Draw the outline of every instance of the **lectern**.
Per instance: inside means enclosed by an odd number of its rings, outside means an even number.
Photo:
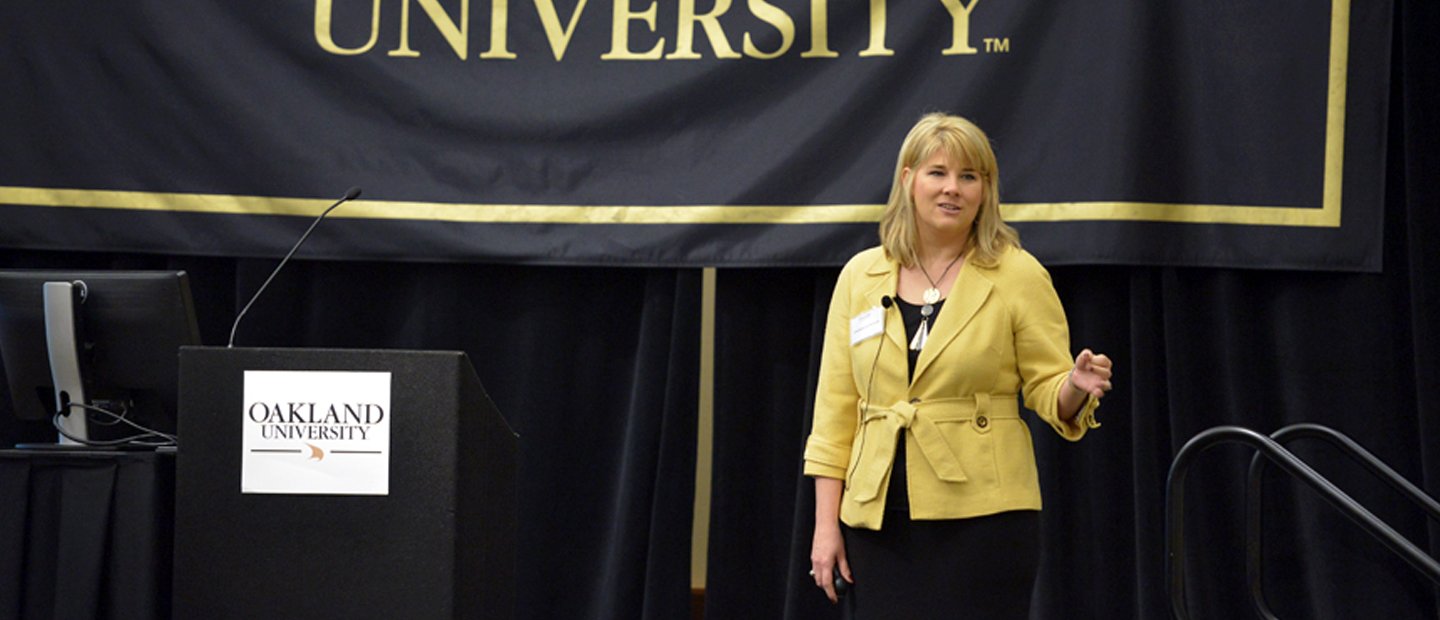
[[[514,617],[516,437],[488,397],[463,352],[186,347],[181,349],[175,530],[174,613],[177,618],[507,618]],[[265,417],[264,407],[245,403],[247,373],[270,372],[388,373],[390,380],[388,488],[383,494],[355,495],[241,491],[245,426]],[[336,436],[304,428],[324,421],[326,415],[279,403],[286,411],[277,419],[312,435],[295,437],[297,444],[312,444],[294,458],[325,459],[324,443],[308,439]],[[355,457],[336,453],[330,459]]]

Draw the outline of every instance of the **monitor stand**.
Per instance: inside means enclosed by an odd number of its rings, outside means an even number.
[[[56,422],[58,429],[58,445],[74,448],[82,445],[88,438],[86,419],[88,415],[83,408],[71,407],[71,403],[87,404],[80,361],[80,320],[79,305],[84,303],[87,291],[83,282],[46,282],[43,289],[47,345],[52,377],[55,386],[56,410],[61,413]]]

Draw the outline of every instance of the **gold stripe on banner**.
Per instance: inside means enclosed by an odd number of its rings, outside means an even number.
[[[690,205],[682,206],[546,205],[502,205],[370,200],[359,199],[350,202],[329,217],[338,219],[416,220],[467,223],[608,224],[803,224],[878,221],[882,205],[750,206]],[[18,187],[0,187],[0,204],[57,207],[232,214],[315,216],[332,204],[335,199],[275,198],[271,197]]]
[[[1340,227],[1344,153],[1345,113],[1351,0],[1333,0],[1331,12],[1322,208],[1127,202],[1018,203],[1004,205],[1006,220],[1018,222],[1070,221],[1136,221],[1314,227]],[[417,220],[469,223],[601,224],[808,224],[877,222],[884,206],[872,204],[771,206],[686,205],[682,206],[553,205],[499,205],[396,201],[356,200],[334,214],[335,218]],[[320,199],[23,187],[0,187],[0,204],[37,206],[233,214],[287,215],[315,216],[334,201],[330,198]]]
[[[1005,221],[1012,222],[1117,221],[1127,221],[1284,226],[1307,227],[1339,227],[1339,202],[1324,208],[1209,205],[1125,202],[1086,202],[1038,204],[1016,203],[1002,205]]]

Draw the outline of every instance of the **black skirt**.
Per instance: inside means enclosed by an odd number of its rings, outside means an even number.
[[[940,619],[1026,620],[1029,616],[1030,601],[1040,559],[1040,523],[1038,511],[1013,511],[975,518],[932,521],[911,521],[907,512],[887,511],[881,531],[843,527],[848,561],[855,581],[842,603],[850,620],[904,619],[909,620]]]

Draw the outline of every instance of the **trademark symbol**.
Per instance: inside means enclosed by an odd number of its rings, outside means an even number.
[[[1007,53],[1010,49],[1010,41],[1008,37],[1003,38],[984,38],[985,49],[987,53]]]

